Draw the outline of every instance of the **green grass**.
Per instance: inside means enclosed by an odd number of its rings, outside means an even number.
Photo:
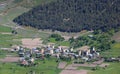
[[[21,42],[17,41],[13,41],[13,40],[15,36],[16,35],[8,35],[4,34],[6,35],[0,34],[0,47],[3,47],[1,48],[6,47],[12,47],[10,46],[15,44],[16,45],[21,44]]]
[[[102,56],[109,57],[116,57],[120,56],[120,43],[117,43],[113,44],[111,49],[107,51],[101,53]]]
[[[79,67],[76,69],[81,70],[81,69],[84,70],[82,69],[87,70],[91,70],[93,68],[89,67]]]
[[[59,43],[61,44],[59,45],[66,46],[70,46],[70,42],[68,41],[63,41]]]
[[[59,74],[60,70],[57,68],[57,64],[55,60],[56,59],[52,59],[50,60],[46,60],[46,61],[44,64],[43,61],[38,61],[39,63],[37,66],[33,67],[24,67],[20,66],[15,63],[4,63],[6,64],[0,63],[0,74],[22,74],[20,73],[24,74],[28,73],[27,74],[29,73],[30,74],[30,70],[31,71],[37,72],[34,74],[42,74],[43,71],[43,74]]]
[[[57,1],[55,0],[34,0],[36,5],[42,4],[45,3],[49,3],[53,1]]]
[[[100,68],[99,70],[93,71],[88,74],[120,74],[120,63],[109,63],[110,65],[105,69]],[[102,56],[107,57],[116,57],[120,56],[120,43],[117,43],[113,44],[111,49],[107,51],[101,53]]]
[[[11,32],[13,30],[11,28],[3,26],[0,25],[0,32]]]
[[[56,43],[58,42],[54,39],[56,38],[49,38],[49,42]]]
[[[8,27],[2,26],[0,26],[0,46],[1,48],[6,47],[10,47],[10,46],[15,44],[16,45],[21,44],[21,42],[19,41],[13,41],[13,39],[20,39],[19,35],[7,34],[1,34],[5,32],[11,33],[12,29]]]
[[[8,52],[10,51],[2,50],[0,48],[0,58],[5,58],[6,56],[7,55],[18,56],[16,53]]]
[[[111,65],[106,68],[105,69],[101,68],[100,69],[95,71],[89,72],[89,74],[120,74],[120,63],[111,63],[109,64]]]
[[[68,41],[56,41],[55,38],[49,38],[49,42],[55,43],[59,45],[66,46],[70,46],[70,42]]]
[[[49,3],[53,1],[57,1],[55,0],[14,0],[13,3],[18,4],[22,2],[22,4],[20,6],[27,8],[31,8],[38,5],[42,4]]]

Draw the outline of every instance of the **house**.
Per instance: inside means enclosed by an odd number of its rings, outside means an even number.
[[[20,57],[24,57],[24,56],[25,52],[24,54],[25,50],[25,49],[21,47],[18,52],[18,53]]]
[[[25,65],[23,66],[29,65],[27,61],[25,60],[24,59],[21,63],[21,65]]]
[[[91,38],[95,37],[91,34],[89,35],[87,36]]]
[[[77,49],[79,57],[80,56],[88,56],[89,53],[90,55],[90,47],[88,46],[84,46],[82,47]]]
[[[11,48],[11,52],[19,51],[21,47],[16,45],[13,45]]]
[[[30,58],[29,61],[29,62],[33,64],[34,62],[34,58]]]
[[[45,48],[41,48],[40,53],[43,54],[44,54],[45,50]]]
[[[69,52],[69,47],[67,46],[60,46],[58,47],[60,50],[60,52],[65,53]]]
[[[48,53],[52,55],[54,53],[54,49],[50,46],[49,45],[46,49],[45,53]]]

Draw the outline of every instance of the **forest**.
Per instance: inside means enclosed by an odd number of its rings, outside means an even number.
[[[54,2],[42,4],[32,8],[32,9],[15,18],[13,21],[19,25],[22,26],[28,26],[43,30],[48,29],[54,31],[69,32],[79,32],[83,30],[88,30],[88,31],[92,30],[96,30],[107,31],[111,29],[115,29],[117,31],[120,27],[120,0],[55,0]]]

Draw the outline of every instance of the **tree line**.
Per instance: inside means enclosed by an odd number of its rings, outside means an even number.
[[[24,26],[30,26],[35,28],[44,30],[45,29],[49,29],[53,31],[58,30],[58,31],[67,32],[78,32],[82,30],[98,30],[107,31],[111,29],[113,29],[118,30],[120,26],[120,7],[120,1],[118,0],[55,0],[55,1],[50,3],[44,4],[42,4],[31,9],[30,11],[26,12],[19,16],[14,19],[13,21],[19,25]]]

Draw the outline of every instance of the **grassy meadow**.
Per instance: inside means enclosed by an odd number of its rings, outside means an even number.
[[[120,63],[114,62],[113,63],[109,63],[110,65],[106,68],[105,69],[101,68],[95,71],[90,71],[89,74],[120,74]],[[116,57],[120,56],[120,43],[116,43],[112,45],[112,49],[109,50],[101,53],[102,56],[107,57]]]
[[[95,71],[91,71],[87,74],[120,74],[120,63],[109,63],[110,65],[106,68],[105,69],[101,68]]]
[[[18,65],[16,64],[18,63],[1,63],[0,61],[0,74],[22,74],[20,73],[25,74],[31,74],[31,71],[35,72],[35,74],[59,74],[60,70],[57,68],[57,64],[55,60],[56,59],[48,59],[50,60],[46,59],[44,64],[42,60],[41,62],[40,60],[36,62],[40,63],[36,66],[29,67],[25,67]]]
[[[101,53],[102,56],[107,57],[116,57],[120,56],[120,43],[116,43],[112,45],[111,49]]]

